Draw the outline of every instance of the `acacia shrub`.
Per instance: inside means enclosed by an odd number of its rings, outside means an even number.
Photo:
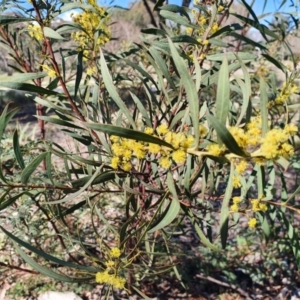
[[[104,52],[103,47],[110,39],[109,14],[93,0],[74,2],[56,1],[51,5],[31,0],[32,10],[20,7],[25,17],[18,18],[1,14],[0,31],[3,44],[17,45],[15,37],[7,34],[7,27],[17,22],[25,22],[29,24],[23,37],[36,45],[35,60],[29,62],[21,56],[19,47],[10,48],[20,73],[0,83],[1,87],[8,87],[36,93],[37,115],[41,128],[41,139],[22,144],[19,140],[18,131],[14,131],[9,166],[3,161],[0,171],[1,189],[0,208],[3,214],[16,210],[8,218],[13,226],[2,223],[0,228],[11,241],[22,260],[39,272],[56,280],[71,282],[93,282],[105,285],[104,292],[107,298],[119,288],[129,293],[134,291],[145,298],[138,281],[172,271],[183,286],[187,286],[178,270],[178,261],[185,251],[179,247],[175,236],[185,236],[187,223],[197,235],[201,244],[211,251],[226,253],[229,237],[246,224],[252,234],[264,234],[267,241],[279,221],[288,238],[296,260],[299,266],[299,241],[293,218],[298,211],[294,198],[299,190],[287,191],[284,174],[292,161],[298,161],[298,150],[295,146],[298,130],[293,118],[298,106],[290,102],[292,97],[300,91],[295,83],[299,75],[296,63],[292,73],[271,55],[272,48],[281,37],[260,23],[249,4],[242,2],[250,14],[246,17],[229,10],[233,2],[202,5],[196,0],[192,9],[171,5],[162,6],[161,0],[153,7],[167,23],[160,28],[143,29],[143,42],[118,53]],[[46,138],[44,122],[52,123],[58,131],[63,131],[73,142],[73,147],[69,148]],[[59,49],[60,62],[53,51],[53,40],[64,40],[64,34],[69,32],[76,43],[75,49]],[[73,23],[63,24],[53,29],[50,22],[62,13],[75,8],[83,12],[74,16]],[[261,59],[254,53],[230,44],[228,35],[261,49]],[[0,117],[0,134],[4,132],[6,125],[19,108],[11,109],[7,105]],[[276,73],[269,73],[267,67],[271,64],[285,73],[286,79],[281,88],[276,85]],[[250,25],[259,30],[265,41],[259,44],[245,36]],[[129,109],[118,93],[118,87],[128,87],[134,106]],[[241,20],[241,24],[222,25],[230,14]],[[66,61],[76,58],[76,69],[66,69]],[[144,90],[145,102],[132,92],[137,89]],[[41,108],[53,109],[55,116],[46,116]],[[111,101],[116,105],[116,111],[110,108]],[[113,206],[114,216],[108,213]],[[66,80],[74,75],[74,82]],[[280,190],[281,197],[277,197],[276,191]],[[19,5],[13,1],[6,4]]]

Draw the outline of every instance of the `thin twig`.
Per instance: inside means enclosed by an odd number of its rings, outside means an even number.
[[[149,15],[151,20],[151,24],[155,27],[157,27],[157,25],[152,11],[151,10],[151,9],[147,1],[148,0],[143,0],[144,5]]]
[[[40,274],[39,272],[23,268],[15,266],[1,262],[0,261],[0,266],[2,266],[10,269],[14,269],[25,272],[33,274]]]
[[[250,300],[253,299],[249,294],[242,289],[237,286],[233,284],[226,283],[218,280],[212,277],[204,275],[205,274],[197,274],[196,277],[199,278],[215,283],[221,286],[227,287],[232,289],[236,291],[243,296],[246,297],[246,300]]]

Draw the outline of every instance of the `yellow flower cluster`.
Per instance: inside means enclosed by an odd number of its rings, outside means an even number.
[[[119,248],[115,247],[114,247],[112,248],[111,248],[109,256],[112,258],[119,258],[121,255],[121,250]]]
[[[261,135],[262,134],[261,125],[262,121],[260,116],[259,116],[252,118],[251,122],[248,123],[246,127],[247,145],[252,146],[256,146],[259,144]]]
[[[195,22],[194,23],[198,25],[196,29],[191,27],[186,27],[186,34],[194,37],[200,45],[187,48],[186,53],[190,61],[194,61],[194,53],[193,55],[194,50],[200,50],[197,56],[197,60],[202,60],[206,57],[205,53],[200,53],[205,48],[207,48],[210,43],[208,39],[209,35],[213,34],[219,30],[219,25],[217,22],[213,22],[210,26],[210,13],[207,15],[200,12],[195,8],[192,11]],[[219,5],[218,11],[221,12],[225,8]],[[200,1],[195,1],[196,4]]]
[[[114,274],[109,274],[109,271],[107,270],[103,272],[97,272],[96,275],[95,282],[101,284],[106,284],[110,285],[114,288],[119,289],[124,289],[126,281],[125,278],[123,278]]]
[[[27,28],[29,35],[39,41],[41,41],[45,38],[44,37],[41,27],[39,25],[29,24],[27,27]]]
[[[256,73],[259,77],[266,77],[269,73],[269,68],[266,66],[262,64],[257,68]]]
[[[189,35],[193,34],[196,36],[198,36],[199,40],[197,41],[201,41],[200,36],[203,36],[205,33],[210,20],[209,15],[206,15],[202,14],[195,9],[194,10],[193,8],[192,13],[196,21],[196,24],[199,25],[199,28],[195,29],[193,29],[189,27],[186,28],[186,33]],[[211,26],[210,31],[212,34],[219,30],[219,26],[217,22],[213,22],[213,23]],[[218,11],[220,12],[225,9],[224,8],[223,6],[219,6]]]
[[[257,224],[257,222],[256,218],[251,218],[248,223],[249,228],[255,228]]]
[[[57,74],[52,68],[47,65],[42,65],[43,70],[47,72],[47,75],[51,78],[56,78]]]
[[[224,6],[220,5],[218,7],[218,12],[220,12],[224,11],[225,7],[224,9]]]
[[[233,202],[233,203],[230,208],[231,211],[233,212],[237,212],[239,211],[239,207],[241,202],[241,198],[238,196],[232,198]]]
[[[170,168],[173,163],[180,164],[185,162],[187,155],[187,149],[194,143],[194,137],[180,132],[178,133],[169,131],[168,127],[164,123],[156,128],[156,133],[153,128],[148,127],[143,131],[147,134],[156,136],[173,146],[173,149],[155,144],[137,141],[130,139],[122,138],[115,136],[111,136],[110,139],[112,143],[111,147],[113,154],[111,161],[111,168],[116,169],[120,168],[126,171],[130,171],[132,167],[132,161],[134,158],[141,159],[145,159],[152,155],[157,159],[160,166],[165,169]]]
[[[268,208],[266,203],[262,203],[261,200],[264,196],[262,196],[258,199],[252,199],[251,201],[252,209],[251,207],[252,212],[264,212],[268,210]],[[252,217],[249,221],[248,224],[249,228],[255,228],[257,224],[257,222],[256,218]]]
[[[268,131],[264,137],[262,136],[261,123],[261,117],[255,117],[244,128],[234,127],[229,127],[228,130],[235,139],[240,148],[241,148],[247,153],[254,153],[254,160],[264,159],[265,160],[275,160],[280,157],[289,158],[294,155],[294,148],[289,142],[290,137],[295,135],[298,131],[297,125],[291,124],[287,124],[284,129],[278,128],[274,128]],[[217,156],[221,156],[225,153],[226,149],[225,145],[221,146],[213,143],[208,145],[206,149],[210,155]],[[238,158],[235,162],[236,170],[238,174],[242,174],[247,169],[247,161]]]
[[[95,0],[86,0],[87,4],[91,5],[97,11],[85,10],[83,13],[74,15],[73,18],[74,23],[79,24],[83,29],[83,30],[72,33],[72,39],[78,43],[81,50],[94,49],[94,46],[101,46],[105,44],[110,40],[111,34],[110,30],[108,26],[108,22],[109,18],[105,9],[105,8],[99,6]],[[100,33],[96,41],[94,43],[94,37],[97,31]]]
[[[267,205],[265,203],[261,203],[261,200],[259,199],[252,199],[251,203],[252,205],[252,211],[255,212],[263,211],[263,212],[267,211]]]
[[[96,66],[91,66],[91,65],[87,67],[86,71],[87,75],[91,75],[89,76],[96,74],[97,73],[97,69]]]
[[[284,83],[279,95],[275,100],[275,104],[280,105],[284,104],[289,99],[291,95],[299,92],[299,87],[298,87],[292,82],[286,83],[286,82]]]
[[[110,285],[114,288],[119,289],[124,289],[126,281],[125,278],[118,276],[118,274],[119,262],[118,257],[119,259],[122,253],[120,249],[116,247],[112,247],[106,254],[106,258],[107,260],[105,264],[106,264],[106,270],[102,272],[97,272],[96,275],[95,282],[101,284],[106,284]]]
[[[264,138],[262,138],[261,146],[260,151],[262,156],[263,156],[267,159],[272,159],[272,160],[276,159],[280,157],[289,158],[294,155],[294,149],[292,145],[288,143],[289,138],[297,133],[298,129],[296,125],[291,124],[287,124],[284,129],[279,128],[275,128],[267,132]]]
[[[215,22],[212,24],[211,31],[212,34],[218,31],[219,30],[219,26],[218,23]]]
[[[201,138],[203,138],[208,134],[208,130],[204,125],[200,124],[199,127],[199,134]]]
[[[212,144],[209,144],[206,148],[209,154],[213,156],[219,156],[223,155],[226,150],[226,148],[223,144],[221,147],[220,145],[215,143],[210,143]]]
[[[251,210],[253,212],[258,212],[262,211],[263,212],[267,211],[268,208],[266,204],[261,202],[261,199],[252,199],[251,202],[252,207]],[[230,207],[230,211],[234,213],[239,212],[240,210],[241,198],[240,196],[236,196],[232,198],[232,201],[233,203]],[[250,228],[254,228],[256,226],[257,222],[257,221],[254,217],[249,220],[248,225]]]
[[[242,185],[240,181],[239,177],[234,176],[233,179],[233,188],[240,188]]]
[[[242,159],[236,159],[234,162],[236,172],[239,174],[241,174],[245,172],[248,166],[248,162],[246,160]]]

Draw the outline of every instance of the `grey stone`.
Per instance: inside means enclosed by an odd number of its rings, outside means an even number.
[[[48,291],[39,295],[38,300],[82,300],[82,298],[78,296],[73,292],[60,292],[52,291]]]

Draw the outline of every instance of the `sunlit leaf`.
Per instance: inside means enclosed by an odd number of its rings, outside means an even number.
[[[43,30],[44,30],[44,34],[46,37],[58,40],[64,40],[65,38],[63,37],[57,32],[51,28],[49,27],[44,27]]]
[[[12,75],[14,76],[9,76],[1,77],[1,80],[4,82],[24,83],[32,80],[42,78],[48,75],[47,74],[46,72],[39,72],[37,73],[22,73],[20,74],[16,73]]]
[[[229,98],[230,94],[229,83],[229,79],[228,62],[226,57],[225,55],[220,70],[219,77],[217,87],[216,111],[216,117],[219,122],[224,125],[226,124],[226,120],[228,116],[229,110],[229,104],[230,100]]]
[[[228,61],[237,59],[237,55],[241,60],[253,60],[257,58],[257,55],[251,53],[243,52],[234,53],[232,52],[228,52],[224,53],[221,53],[209,55],[205,58],[207,58],[207,60],[216,61],[223,61],[225,56],[227,56],[226,57]]]

